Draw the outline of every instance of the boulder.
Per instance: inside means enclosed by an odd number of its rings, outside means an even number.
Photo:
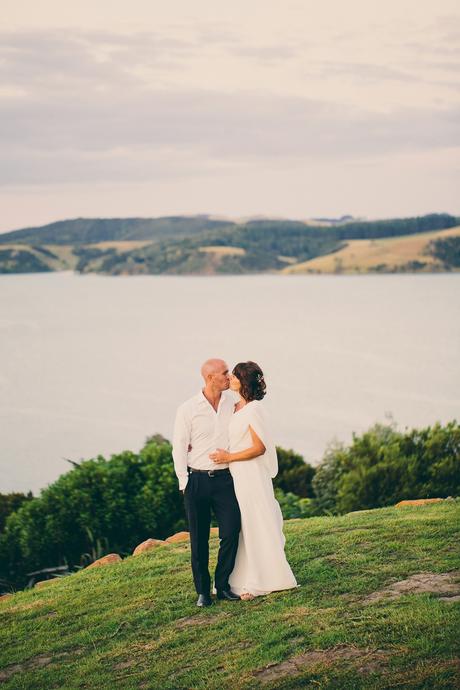
[[[165,540],[168,543],[173,543],[184,542],[189,541],[190,537],[189,532],[185,531],[183,531],[175,534],[169,537]]]
[[[159,543],[173,543],[186,542],[190,540],[189,532],[184,531],[175,534],[167,538],[164,542]],[[210,537],[219,537],[219,527],[210,527]]]
[[[61,579],[62,578],[54,577],[56,578],[51,578],[46,580],[38,581],[34,586],[34,588],[41,588],[55,583]]]
[[[133,555],[135,556],[165,544],[166,541],[150,538],[139,544],[134,550]]]
[[[117,563],[122,561],[121,557],[117,554],[113,553],[98,559],[89,565],[87,566],[86,570],[90,568],[108,565],[113,563]]]
[[[399,508],[409,506],[419,506],[441,502],[446,499],[440,498],[432,498],[430,499],[425,499],[405,500],[398,502],[395,507]]]

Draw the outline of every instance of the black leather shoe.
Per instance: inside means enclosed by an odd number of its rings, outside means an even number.
[[[230,589],[226,590],[217,590],[217,598],[221,600],[235,601],[240,600],[240,596],[236,594]]]
[[[196,606],[200,607],[204,607],[211,606],[213,602],[209,594],[199,594],[197,602]]]

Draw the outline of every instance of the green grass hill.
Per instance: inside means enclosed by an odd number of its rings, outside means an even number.
[[[448,214],[430,214],[418,217],[367,221],[346,219],[342,222],[315,224],[302,221],[264,219],[237,223],[227,220],[217,220],[204,215],[185,217],[65,220],[39,227],[27,228],[0,234],[0,273],[22,273],[72,270],[81,273],[100,273],[108,275],[148,275],[163,274],[186,275],[241,274],[255,273],[382,272],[456,271],[460,269],[460,219]],[[416,235],[415,242],[401,242],[397,238],[411,238]],[[444,233],[455,228],[458,232]]]
[[[455,499],[428,506],[364,511],[341,516],[286,521],[286,552],[300,586],[296,589],[245,602],[220,602],[205,610],[196,609],[189,562],[189,543],[170,544],[111,565],[80,571],[39,588],[17,593],[0,601],[0,680],[6,689],[78,688],[99,689],[161,689],[316,688],[344,690],[404,688],[446,689],[459,687],[460,571],[459,536],[460,503]],[[214,566],[219,539],[211,538],[211,561]]]
[[[113,241],[148,240],[152,241],[161,239],[187,237],[206,231],[220,229],[234,224],[226,221],[214,220],[206,216],[172,216],[156,218],[81,218],[59,221],[42,226],[25,228],[0,234],[0,243],[53,244],[88,244],[96,242]]]

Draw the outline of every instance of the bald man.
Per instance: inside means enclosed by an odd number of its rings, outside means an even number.
[[[190,530],[191,562],[195,587],[198,595],[197,606],[208,606],[212,604],[209,568],[209,539],[212,510],[218,522],[220,542],[215,577],[215,587],[218,599],[232,601],[241,598],[231,591],[228,580],[234,566],[237,551],[240,528],[240,511],[234,490],[232,477],[226,464],[215,464],[208,456],[217,448],[226,448],[228,444],[228,427],[234,408],[234,401],[229,391],[229,372],[227,364],[222,359],[209,359],[203,365],[201,371],[204,382],[202,390],[178,408],[175,421],[173,440],[173,457],[175,471],[179,481],[179,488],[184,494],[184,503]]]

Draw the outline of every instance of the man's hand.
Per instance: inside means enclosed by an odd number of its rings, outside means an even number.
[[[218,449],[209,455],[209,458],[215,462],[217,464],[222,464],[231,462],[230,457],[230,453],[227,451],[223,449],[218,448]]]

